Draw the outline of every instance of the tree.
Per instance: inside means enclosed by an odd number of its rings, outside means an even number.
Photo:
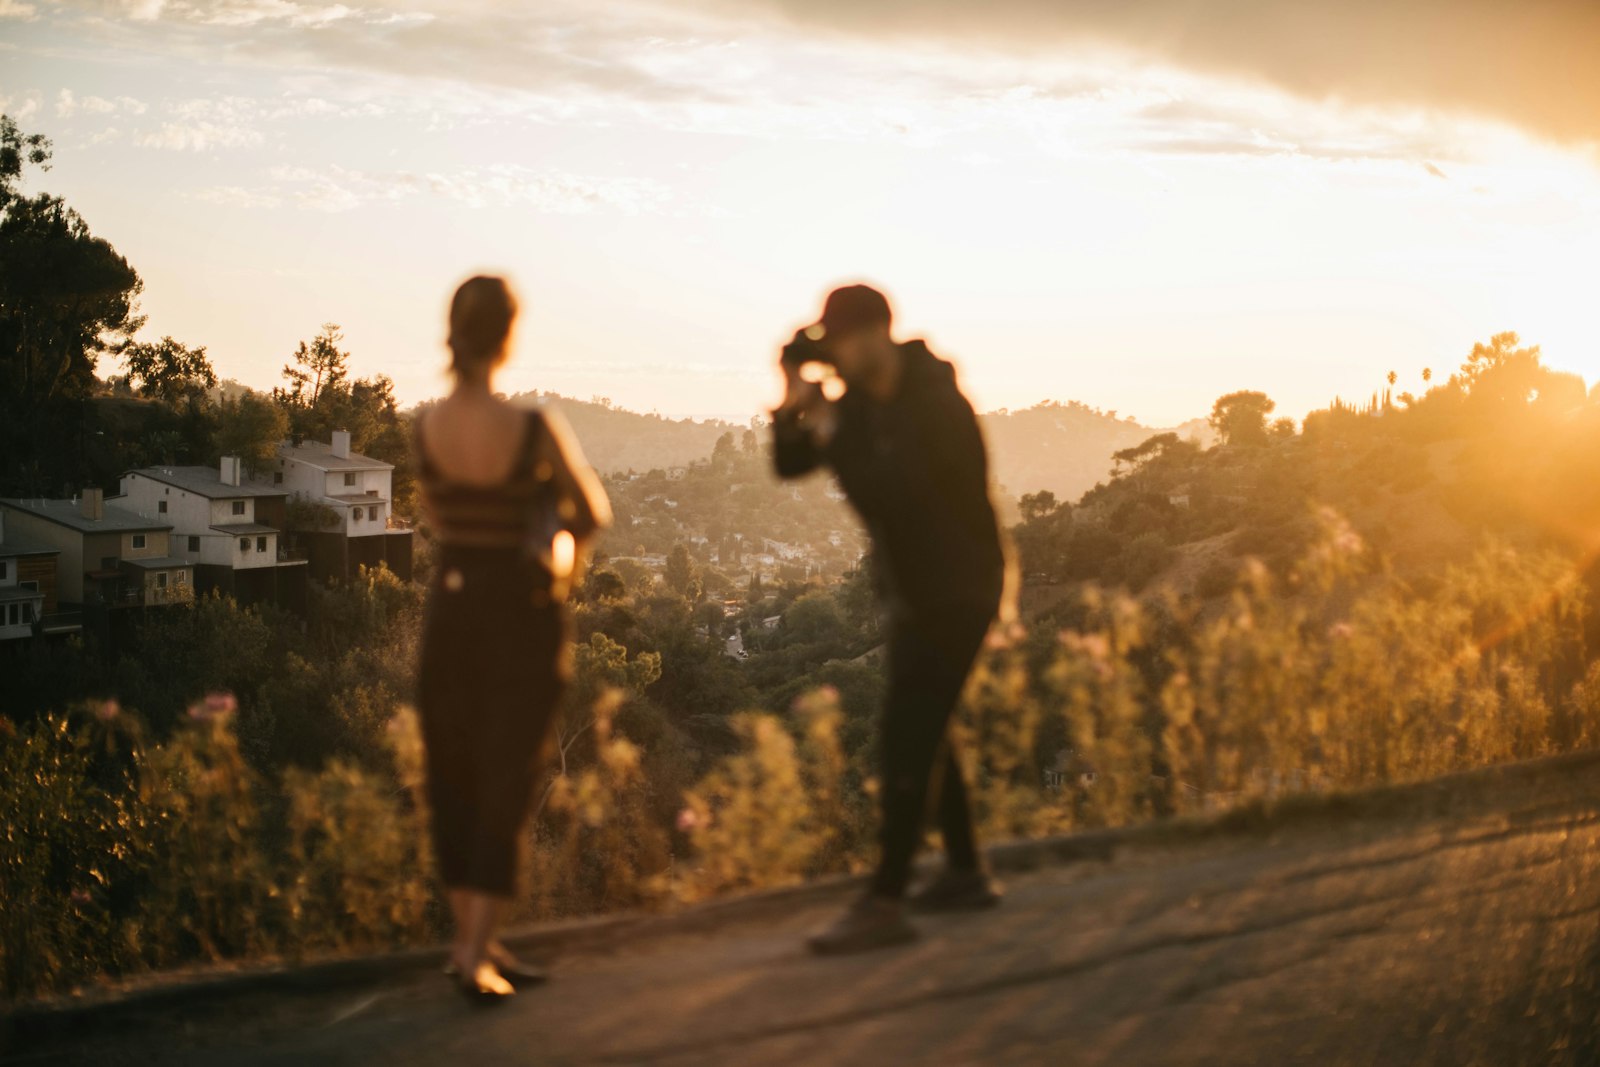
[[[30,198],[10,197],[0,218],[0,368],[0,382],[9,399],[23,406],[88,395],[93,381],[97,355],[120,350],[144,321],[135,313],[142,283],[134,269],[107,241],[92,236],[85,221],[59,198],[43,195]]]
[[[18,491],[36,492],[59,479],[85,480],[90,464],[82,444],[86,434],[84,406],[70,402],[85,399],[95,386],[95,363],[100,354],[120,351],[144,322],[137,314],[137,297],[143,286],[136,271],[107,241],[93,236],[83,218],[57,197],[45,194],[23,197],[17,187],[28,165],[47,170],[51,145],[40,135],[24,135],[9,117],[0,116],[0,457],[0,481]]]
[[[1262,392],[1245,390],[1221,396],[1214,404],[1208,423],[1225,444],[1251,446],[1263,444],[1267,439],[1266,417],[1275,409],[1275,403]]]
[[[719,436],[714,445],[712,455],[713,462],[731,460],[735,454],[735,443],[732,431],[728,431]]]
[[[1192,453],[1195,449],[1172,431],[1152,436],[1136,446],[1114,452],[1112,457],[1114,462],[1112,472],[1113,476],[1118,475],[1120,466],[1127,464],[1129,475],[1164,459],[1187,451]]]
[[[1468,395],[1486,403],[1525,403],[1536,389],[1543,369],[1540,364],[1540,346],[1520,347],[1520,335],[1510,330],[1492,336],[1488,344],[1476,343],[1468,357],[1452,380]]]
[[[4,210],[16,194],[15,188],[25,165],[31,165],[48,171],[51,155],[51,142],[41,134],[24,135],[10,116],[0,114],[0,210]]]
[[[302,410],[315,408],[324,390],[343,381],[347,374],[348,354],[337,346],[344,339],[337,324],[324,323],[319,334],[308,344],[302,340],[294,354],[294,362],[284,366],[282,374],[289,386],[274,391],[275,398],[288,407]]]
[[[160,399],[175,407],[186,398],[197,399],[217,384],[217,376],[207,358],[205,347],[188,348],[167,335],[157,343],[133,343],[122,352],[130,384],[142,395]]]
[[[700,587],[697,568],[684,544],[678,542],[667,556],[663,577],[667,587],[674,592],[691,600],[699,599]]]
[[[1019,499],[1019,511],[1023,522],[1032,522],[1043,517],[1056,509],[1059,505],[1054,493],[1048,490],[1042,490],[1037,492],[1025,494]]]
[[[253,392],[247,392],[234,399],[223,398],[218,407],[219,418],[216,441],[220,454],[240,457],[247,470],[253,474],[263,472],[276,458],[277,444],[289,435],[288,418],[281,406]]]

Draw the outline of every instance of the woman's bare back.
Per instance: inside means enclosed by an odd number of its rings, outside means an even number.
[[[514,473],[527,427],[527,412],[491,395],[478,396],[457,391],[423,414],[421,439],[429,462],[444,480],[467,486],[488,487],[502,484]]]

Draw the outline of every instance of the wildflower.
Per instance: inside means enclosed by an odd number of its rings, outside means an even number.
[[[689,833],[703,824],[699,814],[692,808],[685,807],[676,816],[676,827],[680,833]]]
[[[234,695],[227,691],[212,691],[207,693],[202,700],[190,705],[187,710],[188,717],[193,721],[207,722],[225,718],[237,711],[237,702]]]
[[[77,888],[72,890],[69,896],[70,903],[80,907],[88,905],[92,902],[92,897],[88,890],[83,888]]]
[[[120,713],[119,703],[113,698],[100,701],[91,701],[90,706],[90,711],[96,719],[102,722],[109,722],[117,718]]]
[[[1340,621],[1330,626],[1328,630],[1328,636],[1333,639],[1338,640],[1347,640],[1353,635],[1353,629],[1349,623],[1344,621]]]

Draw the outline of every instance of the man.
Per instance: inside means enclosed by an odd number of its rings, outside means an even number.
[[[986,452],[973,409],[957,387],[952,365],[935,357],[921,340],[898,343],[891,337],[891,311],[882,293],[856,284],[829,294],[820,322],[797,333],[782,355],[787,395],[773,416],[777,473],[791,479],[827,464],[869,530],[888,619],[888,687],[880,728],[880,860],[869,890],[835,924],[809,938],[816,953],[850,952],[901,943],[917,936],[905,915],[905,897],[913,859],[930,806],[936,809],[947,857],[946,870],[909,901],[917,910],[954,910],[994,906],[1000,897],[978,854],[962,770],[948,738],[948,722],[1002,598],[1006,562],[988,489]],[[802,377],[801,366],[815,362],[831,364],[846,388],[842,396],[830,401],[819,385]]]

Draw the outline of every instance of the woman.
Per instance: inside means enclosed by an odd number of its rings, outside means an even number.
[[[418,687],[435,852],[456,927],[448,970],[470,997],[496,1002],[512,993],[511,979],[539,980],[541,973],[518,962],[494,936],[498,914],[513,895],[518,851],[554,710],[569,680],[567,624],[563,601],[588,541],[611,519],[606,496],[563,424],[552,412],[517,408],[493,394],[491,376],[505,359],[517,304],[503,279],[478,276],[460,285],[450,308],[451,394],[417,419],[417,446],[423,501],[439,549],[424,627]]]

